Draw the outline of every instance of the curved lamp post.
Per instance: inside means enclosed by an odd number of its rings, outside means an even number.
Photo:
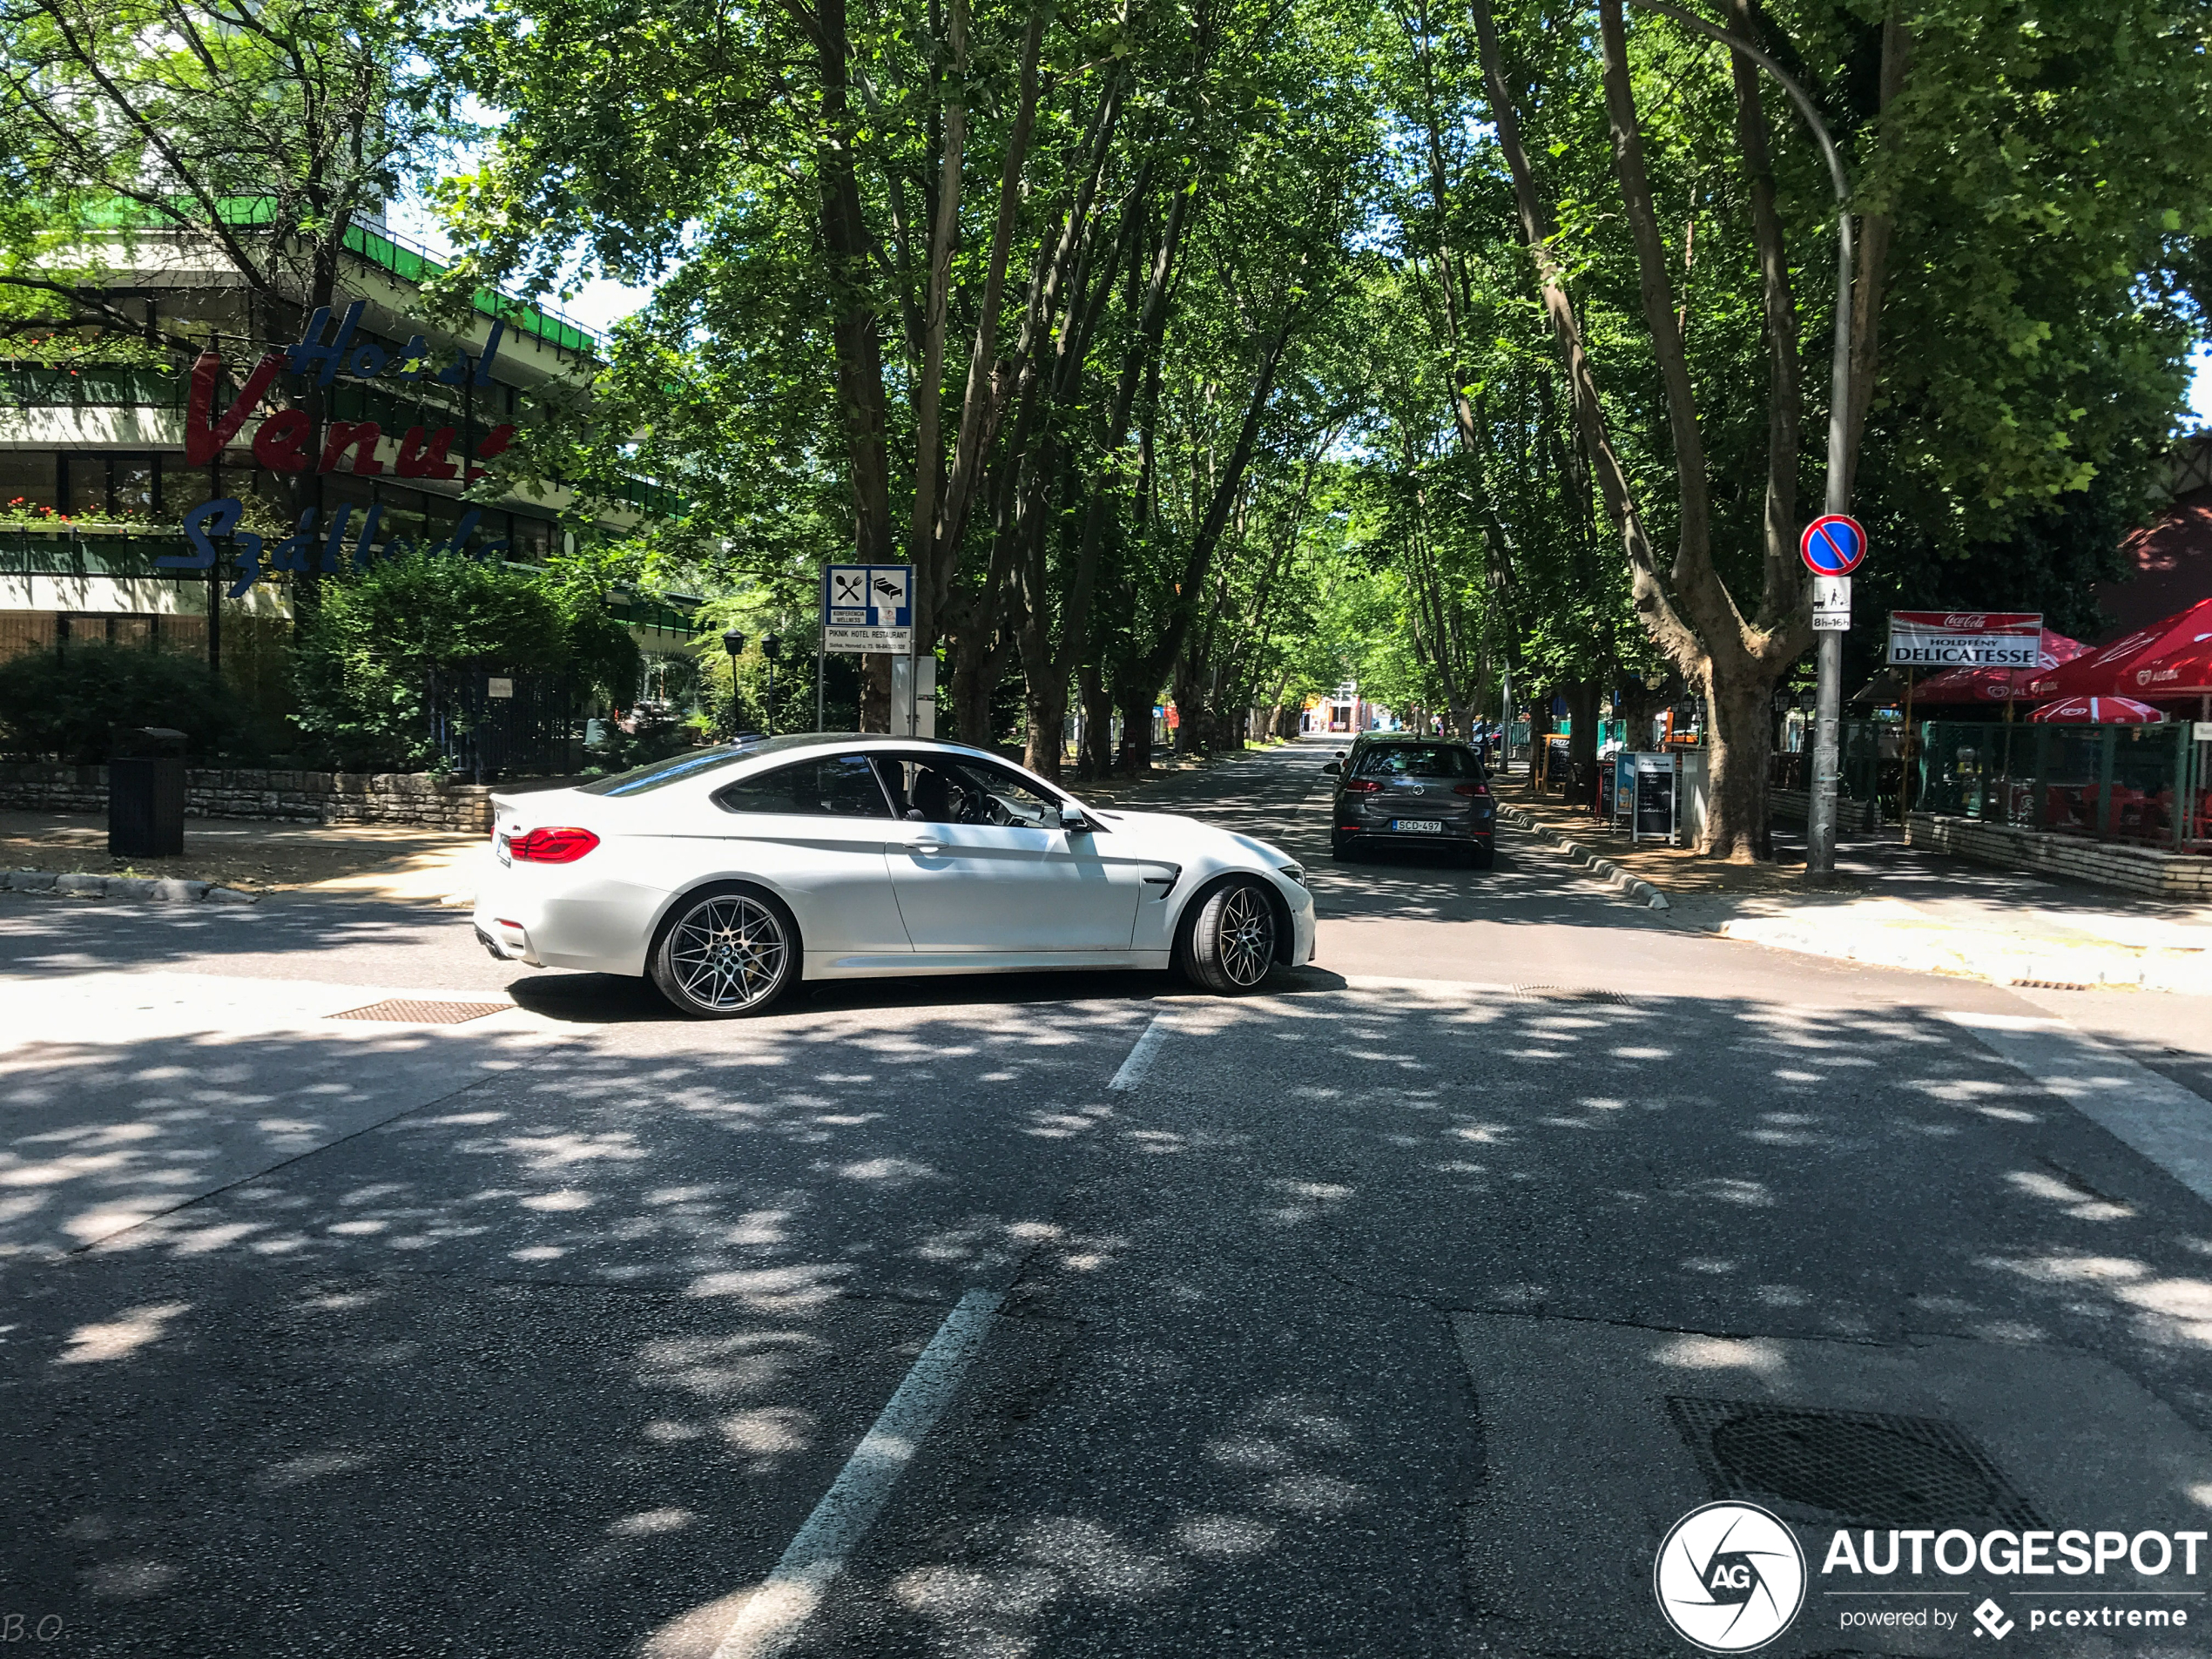
[[[1626,0],[1629,4],[1656,12],[1723,44],[1757,64],[1778,83],[1797,106],[1823,153],[1838,206],[1838,252],[1832,353],[1831,410],[1824,511],[1834,516],[1850,512],[1845,458],[1850,396],[1853,249],[1847,174],[1832,138],[1804,90],[1763,50],[1722,28],[1661,0]],[[1842,633],[1831,631],[1817,636],[1816,730],[1808,812],[1807,865],[1809,874],[1827,875],[1834,870],[1837,803],[1839,775]]]

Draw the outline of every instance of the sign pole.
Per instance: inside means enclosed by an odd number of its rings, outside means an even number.
[[[1915,670],[1908,665],[1905,669],[1905,680],[1903,714],[1903,731],[1900,746],[1902,765],[1900,782],[1900,819],[1905,819],[1911,811],[1914,768],[1912,709]]]
[[[1817,643],[1815,732],[1807,818],[1807,872],[1814,879],[1831,874],[1834,868],[1837,807],[1840,768],[1842,641],[1850,624],[1851,576],[1865,556],[1867,540],[1864,528],[1833,506],[1842,493],[1838,452],[1832,452],[1829,497],[1831,509],[1807,527],[1800,539],[1801,557],[1814,577],[1813,625]]]
[[[1824,876],[1834,873],[1840,752],[1840,691],[1842,671],[1842,633],[1826,631],[1817,636],[1816,721],[1811,790],[1808,812],[1807,869],[1811,875]]]

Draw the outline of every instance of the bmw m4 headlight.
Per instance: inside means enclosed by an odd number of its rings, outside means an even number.
[[[1302,887],[1305,887],[1303,867],[1294,864],[1287,864],[1278,867],[1280,873],[1295,884]]]

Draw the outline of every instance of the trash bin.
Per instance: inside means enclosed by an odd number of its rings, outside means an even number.
[[[185,791],[184,748],[186,734],[170,728],[145,727],[117,729],[109,765],[109,853],[117,857],[151,857],[180,855],[184,848],[183,824]]]

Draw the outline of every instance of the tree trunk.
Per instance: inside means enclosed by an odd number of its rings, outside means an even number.
[[[1767,781],[1772,738],[1771,683],[1737,678],[1724,685],[1709,681],[1705,692],[1709,721],[1716,731],[1724,727],[1733,734],[1733,741],[1713,744],[1710,752],[1708,824],[1716,819],[1738,825],[1757,823],[1764,832],[1768,822]]]
[[[1079,693],[1083,716],[1076,772],[1080,778],[1095,780],[1109,775],[1114,762],[1110,733],[1115,704],[1103,673],[1096,663],[1087,663],[1079,669]]]
[[[960,742],[988,750],[996,745],[991,711],[1003,661],[1002,651],[963,634],[954,637],[952,698]]]
[[[1062,775],[1068,701],[1066,676],[1050,665],[1024,664],[1024,698],[1026,718],[1024,765],[1040,776],[1056,782]]]
[[[1575,769],[1574,785],[1570,785],[1569,802],[1595,812],[1596,799],[1597,725],[1600,718],[1602,685],[1596,679],[1574,681],[1566,690],[1571,725],[1568,740],[1568,759]]]
[[[1125,778],[1140,779],[1150,771],[1153,694],[1125,682],[1119,691],[1123,724],[1118,770]]]

